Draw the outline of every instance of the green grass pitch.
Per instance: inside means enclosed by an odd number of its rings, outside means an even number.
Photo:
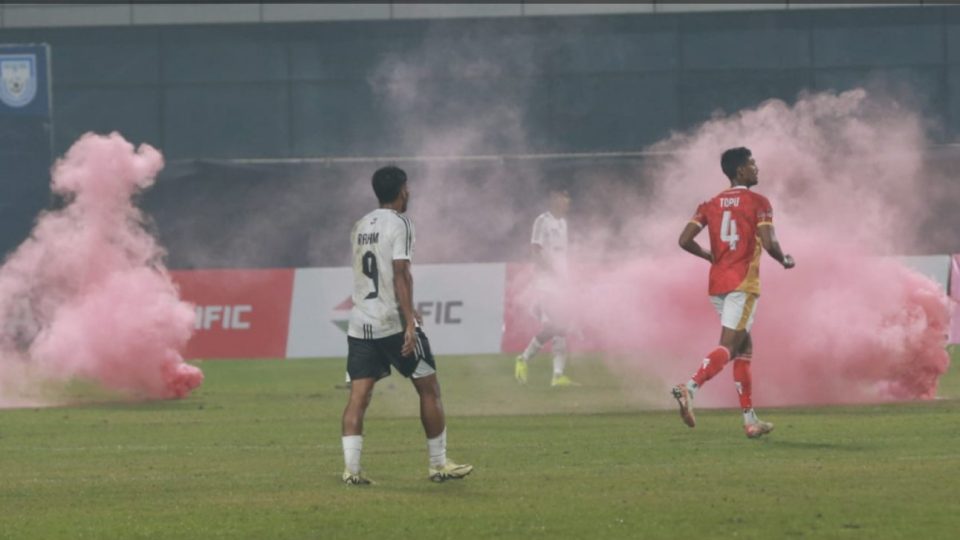
[[[428,482],[425,443],[417,416],[416,398],[408,382],[395,375],[379,383],[367,418],[363,466],[378,485],[362,488],[342,486],[339,421],[347,392],[333,388],[343,377],[343,361],[206,361],[204,386],[187,400],[165,402],[88,404],[54,408],[0,411],[0,539],[123,539],[544,538],[905,538],[956,538],[960,527],[960,377],[955,366],[941,381],[941,400],[919,403],[833,407],[761,409],[778,427],[768,439],[748,440],[741,434],[737,410],[700,411],[697,429],[683,427],[661,384],[606,373],[591,358],[574,359],[570,372],[584,388],[549,389],[549,359],[541,358],[531,366],[531,385],[520,389],[512,379],[512,359],[500,356],[439,358],[449,429],[449,457],[476,465],[475,473],[465,480],[440,484]]]

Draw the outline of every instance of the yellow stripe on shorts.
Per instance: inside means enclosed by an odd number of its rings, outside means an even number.
[[[746,293],[746,299],[741,317],[736,329],[738,331],[744,330],[754,310],[758,295],[749,293]]]

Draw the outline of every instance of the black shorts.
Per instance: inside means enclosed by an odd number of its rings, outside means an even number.
[[[391,365],[406,378],[418,378],[432,374],[436,369],[435,361],[431,351],[428,339],[421,329],[417,327],[414,353],[409,356],[401,356],[404,334],[400,333],[378,339],[362,339],[348,336],[347,372],[351,380],[370,378],[378,380],[391,374]]]

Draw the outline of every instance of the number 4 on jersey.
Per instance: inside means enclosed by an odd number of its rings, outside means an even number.
[[[737,226],[736,222],[732,217],[731,211],[724,211],[722,215],[722,220],[720,232],[720,240],[729,244],[731,250],[735,250],[740,237],[737,234]]]

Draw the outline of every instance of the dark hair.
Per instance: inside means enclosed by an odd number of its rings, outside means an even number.
[[[395,166],[386,166],[379,169],[373,174],[372,181],[373,189],[378,199],[381,204],[390,203],[396,200],[400,193],[401,188],[407,181],[407,175],[403,170]]]
[[[739,147],[726,150],[722,155],[721,160],[721,167],[724,174],[732,181],[736,179],[739,167],[746,165],[753,154],[747,147]]]
[[[546,191],[547,195],[552,195],[556,194],[569,196],[570,194],[568,182],[555,179],[547,179]]]

